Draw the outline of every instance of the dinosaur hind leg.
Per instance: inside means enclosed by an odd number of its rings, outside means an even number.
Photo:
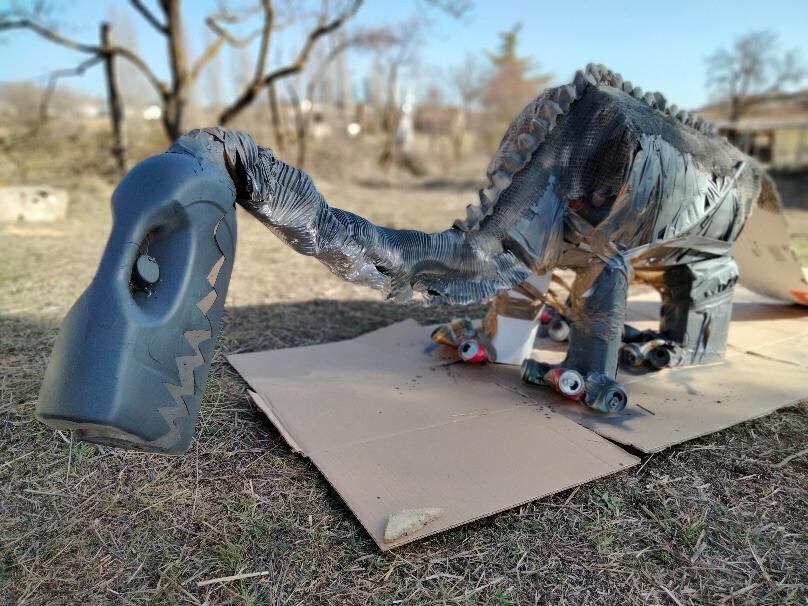
[[[717,361],[723,358],[725,352],[731,315],[734,287],[738,278],[737,266],[731,257],[722,257],[673,267],[665,271],[659,283],[655,285],[661,296],[660,331],[662,337],[682,346],[684,364],[701,364]]]

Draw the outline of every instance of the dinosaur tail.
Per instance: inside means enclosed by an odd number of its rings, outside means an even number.
[[[198,155],[201,148],[207,153],[219,154],[236,186],[238,202],[298,253],[317,258],[340,278],[384,291],[388,298],[400,301],[408,300],[415,290],[431,301],[458,304],[480,301],[524,281],[529,274],[528,268],[494,238],[453,228],[437,233],[379,227],[353,213],[330,207],[306,173],[275,158],[270,149],[260,147],[246,134],[218,129],[191,132],[174,145],[175,150],[185,150]]]

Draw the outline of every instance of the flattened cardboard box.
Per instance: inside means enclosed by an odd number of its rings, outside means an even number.
[[[639,462],[636,457],[530,398],[515,380],[512,385],[501,383],[499,369],[490,366],[466,367],[422,352],[430,331],[411,321],[396,325],[398,337],[385,331],[350,341],[317,346],[229,356],[229,360],[254,390],[252,397],[294,449],[310,457],[383,551],[468,522],[622,470]],[[440,507],[442,515],[417,532],[385,544],[384,532],[389,516],[402,510]]]
[[[808,319],[805,308],[778,304],[742,292],[735,307],[727,362],[709,366],[673,369],[645,375],[619,375],[628,386],[630,405],[619,415],[603,416],[546,390],[522,384],[517,367],[459,364],[425,351],[431,329],[408,320],[348,341],[310,347],[232,355],[228,359],[254,390],[251,396],[294,449],[308,456],[330,482],[383,551],[632,466],[638,459],[599,436],[649,453],[763,415],[808,396],[806,343],[808,339]],[[444,513],[421,530],[386,545],[383,531],[390,515],[401,510],[440,507]],[[629,304],[629,320],[642,328],[655,326],[659,303],[643,295]],[[539,338],[534,356],[546,361],[561,361],[564,346]]]

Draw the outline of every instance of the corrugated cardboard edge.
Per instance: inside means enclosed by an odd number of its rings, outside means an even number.
[[[291,434],[276,414],[270,403],[268,402],[257,393],[247,389],[248,396],[254,403],[267,417],[276,428],[284,439],[294,452],[302,455],[308,457],[307,453],[300,447]]]
[[[365,530],[382,551],[388,551],[412,542],[419,541],[438,534],[452,530],[471,523],[521,507],[525,505],[598,480],[610,476],[617,474],[636,466],[641,460],[618,446],[613,445],[629,456],[634,458],[634,461],[619,469],[601,474],[595,475],[583,481],[572,483],[555,491],[536,496],[503,508],[491,511],[439,529],[430,530],[428,526],[421,531],[403,538],[393,543],[387,544],[375,540],[366,527]],[[347,503],[344,497],[340,494],[343,501]],[[360,518],[353,516],[358,520]]]
[[[790,402],[779,405],[767,410],[734,423],[730,423],[722,427],[704,432],[684,439],[672,441],[661,446],[647,449],[641,446],[627,442],[618,442],[616,438],[609,436],[600,436],[616,443],[633,448],[647,455],[655,454],[672,447],[687,443],[693,440],[716,434],[731,428],[754,420],[763,418],[770,415],[779,410],[799,405],[804,402],[808,402],[808,398],[802,397]],[[586,427],[597,434],[596,430]]]
[[[604,438],[608,442],[632,460],[623,467],[592,476],[587,479],[567,485],[554,491],[538,495],[513,504],[472,517],[448,526],[430,529],[428,525],[421,530],[392,543],[384,543],[383,539],[378,541],[363,523],[351,505],[347,493],[343,493],[339,486],[317,463],[317,453],[312,460],[318,470],[340,497],[369,538],[384,552],[449,531],[466,525],[525,505],[603,478],[617,474],[636,466],[642,460],[631,454],[612,441]]]

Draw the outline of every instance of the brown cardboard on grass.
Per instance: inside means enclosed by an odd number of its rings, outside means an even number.
[[[293,448],[310,457],[382,549],[389,549],[631,466],[637,459],[595,434],[649,453],[765,414],[808,396],[805,344],[808,339],[808,316],[803,308],[769,303],[741,291],[730,333],[730,350],[725,363],[636,375],[620,372],[619,379],[627,384],[631,404],[621,415],[603,416],[544,389],[522,384],[517,367],[457,364],[441,356],[441,350],[426,353],[431,329],[409,320],[366,334],[354,340],[316,346],[229,356],[229,360],[256,392],[254,399]],[[444,515],[418,532],[389,545],[382,542],[387,517],[398,510],[440,506]],[[629,320],[640,328],[656,328],[659,303],[647,294],[629,302]],[[539,339],[534,355],[539,359],[558,362],[563,358],[565,346]]]
[[[530,398],[517,380],[502,382],[501,369],[490,366],[469,367],[424,352],[430,330],[406,321],[382,333],[333,344],[229,356],[229,360],[255,391],[252,397],[294,449],[310,457],[383,551],[621,470],[636,464],[638,460],[618,447]],[[439,506],[442,516],[411,535],[389,544],[383,543],[384,529],[390,515],[400,510]]]
[[[711,365],[680,368],[640,375],[619,371],[618,380],[627,385],[630,405],[618,415],[597,415],[580,405],[559,399],[554,406],[555,410],[582,425],[611,440],[650,453],[768,414],[777,409],[808,398],[808,312],[805,308],[764,298],[739,287],[733,307],[733,319],[729,333],[727,354],[724,362]],[[647,293],[629,300],[629,321],[639,329],[658,328],[659,304],[657,293]],[[534,355],[537,359],[559,361],[558,345],[546,340],[539,340]]]
[[[540,404],[552,406],[559,413],[611,440],[650,453],[762,416],[808,397],[808,311],[803,307],[762,297],[742,288],[737,288],[725,362],[715,365],[681,368],[646,374],[634,374],[621,370],[617,379],[628,386],[630,404],[621,414],[610,416],[600,415],[585,407],[543,390],[520,384],[517,369],[498,366],[493,369],[500,384],[514,385]],[[628,321],[640,329],[658,329],[659,297],[652,290],[632,297],[628,305]],[[396,347],[415,347],[426,341],[430,328],[414,328],[415,324],[400,323],[374,332],[372,338],[377,343],[387,342]],[[534,358],[556,364],[564,359],[566,345],[538,338]]]

